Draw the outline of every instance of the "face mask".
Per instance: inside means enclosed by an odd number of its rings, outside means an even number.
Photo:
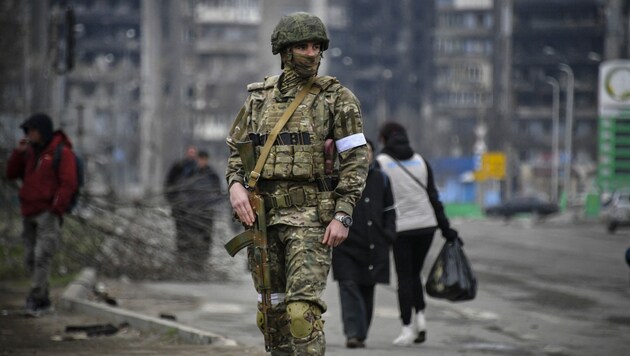
[[[298,75],[303,78],[309,78],[317,74],[321,59],[321,53],[314,56],[310,56],[299,54],[293,53],[290,57],[287,65],[291,66]]]

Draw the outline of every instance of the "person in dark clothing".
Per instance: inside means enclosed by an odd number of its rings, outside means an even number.
[[[390,264],[389,260],[390,248],[395,238],[396,230],[395,222],[396,218],[393,195],[389,178],[386,174],[381,171],[374,160],[372,142],[368,141],[368,157],[370,164],[366,185],[361,197],[357,202],[353,214],[353,224],[350,228],[348,237],[344,243],[333,249],[332,267],[333,271],[333,279],[338,280],[344,330],[347,339],[346,348],[364,348],[373,313],[375,284],[379,283],[388,284],[390,273],[389,268]]]
[[[31,289],[26,299],[26,308],[28,312],[38,313],[51,307],[49,292],[49,282],[53,257],[59,242],[62,218],[70,205],[72,197],[78,186],[76,165],[70,141],[62,130],[53,131],[52,119],[46,114],[40,113],[31,116],[21,125],[26,137],[20,141],[10,156],[7,165],[7,178],[11,180],[18,179],[22,181],[19,193],[23,223],[24,260],[26,268],[32,275]],[[57,168],[53,163],[58,145],[62,145],[60,158]]]
[[[188,269],[190,268],[188,255],[187,254],[190,236],[194,234],[195,230],[193,226],[194,218],[190,213],[188,206],[192,195],[189,190],[190,178],[194,175],[197,168],[197,156],[198,152],[196,146],[187,146],[185,157],[172,165],[168,172],[165,183],[165,196],[171,208],[171,214],[175,222],[176,238],[176,256],[178,260],[178,266]]]
[[[209,256],[212,239],[212,231],[214,220],[214,216],[217,205],[222,200],[221,183],[218,175],[209,164],[209,154],[205,151],[199,151],[196,161],[196,168],[190,177],[186,179],[184,184],[186,188],[185,209],[189,218],[187,231],[188,235],[186,239],[178,241],[178,249],[181,254],[187,257],[189,269],[195,271],[203,273]]]
[[[398,123],[390,122],[381,127],[379,138],[385,149],[376,157],[384,172],[391,178],[397,215],[396,222],[397,237],[393,247],[394,258],[398,282],[398,296],[401,319],[403,325],[401,333],[393,342],[395,345],[406,346],[411,344],[424,342],[426,338],[426,328],[424,291],[420,275],[428,252],[431,246],[436,229],[440,229],[444,238],[448,240],[458,239],[458,232],[451,228],[438,194],[430,165],[417,153],[411,148],[405,128]],[[415,324],[412,324],[412,312],[415,308]]]

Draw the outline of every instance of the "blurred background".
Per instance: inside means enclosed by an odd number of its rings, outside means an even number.
[[[146,226],[155,233],[169,230],[155,223],[156,217],[168,216],[161,198],[166,172],[191,143],[210,152],[212,167],[222,175],[227,155],[225,136],[246,95],[246,84],[280,73],[280,59],[271,55],[270,34],[281,16],[296,11],[309,11],[323,18],[332,40],[319,73],[335,76],[359,97],[367,136],[376,142],[379,125],[391,119],[407,125],[414,148],[431,161],[448,216],[481,216],[485,207],[520,195],[538,196],[582,217],[597,218],[602,198],[630,185],[630,0],[205,0],[72,0],[60,1],[4,0],[0,5],[0,165],[4,173],[7,156],[23,134],[17,126],[33,112],[46,111],[70,137],[86,164],[86,185],[83,192],[93,209],[82,216],[84,222],[96,216],[112,220],[89,228],[129,236],[125,226],[137,226],[148,214]],[[6,237],[17,228],[17,190],[3,175],[0,206]]]

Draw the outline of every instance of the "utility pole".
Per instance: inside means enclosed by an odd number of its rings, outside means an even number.
[[[141,0],[142,23],[141,36],[142,45],[141,60],[141,100],[142,108],[140,120],[140,175],[141,187],[144,194],[153,194],[161,189],[162,169],[161,163],[162,139],[162,116],[160,110],[163,98],[162,93],[163,84],[161,67],[162,51],[161,42],[162,34],[161,29],[162,24],[160,13],[161,2],[149,0]]]
[[[564,186],[565,200],[569,200],[570,193],[572,150],[573,113],[574,89],[574,76],[573,71],[570,66],[564,63],[559,63],[559,69],[567,75],[566,91],[565,130],[565,152],[564,179]]]
[[[558,202],[558,184],[559,176],[558,178],[559,162],[559,111],[560,89],[558,80],[552,77],[546,77],[546,82],[552,86],[553,93],[552,116],[552,165],[551,172],[551,198],[552,202]]]
[[[495,106],[498,118],[496,122],[499,130],[492,135],[490,139],[497,139],[497,144],[505,153],[507,159],[504,198],[510,198],[513,193],[513,188],[512,179],[515,166],[515,156],[512,152],[511,137],[512,107],[512,41],[513,19],[513,0],[496,0],[495,16],[498,20],[496,30],[498,47],[495,51],[495,63],[499,64],[495,70],[495,75],[496,79],[493,86],[494,96],[496,100]]]

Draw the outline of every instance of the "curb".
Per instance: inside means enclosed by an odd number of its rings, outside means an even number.
[[[96,271],[92,268],[84,268],[79,275],[64,291],[61,297],[61,308],[68,311],[74,311],[106,319],[113,323],[119,324],[126,323],[135,328],[144,332],[162,334],[176,334],[182,341],[194,344],[229,346],[238,346],[237,342],[216,334],[191,327],[172,321],[144,315],[139,313],[94,302],[87,300],[87,297],[92,290],[96,282]]]

